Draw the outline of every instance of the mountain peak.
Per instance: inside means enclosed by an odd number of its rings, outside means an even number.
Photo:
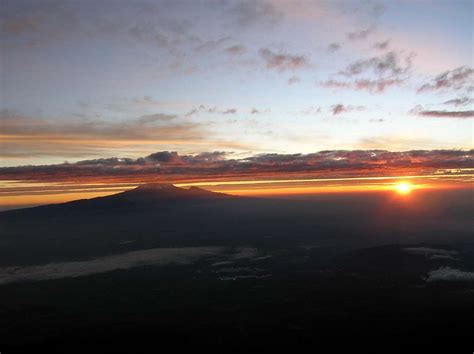
[[[177,190],[181,189],[179,188],[174,185],[170,183],[146,183],[148,184],[144,184],[140,185],[133,190],[138,191],[163,191]]]
[[[212,198],[226,196],[225,194],[212,192],[195,186],[188,188],[181,188],[169,183],[150,183],[146,184],[143,184],[133,189],[117,194],[115,198],[124,198],[128,200],[143,201],[152,201],[166,199],[183,199],[208,198]]]

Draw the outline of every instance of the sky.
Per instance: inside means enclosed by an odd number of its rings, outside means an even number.
[[[391,168],[406,158],[415,168],[473,168],[473,93],[474,87],[473,50],[473,2],[469,0],[327,1],[280,0],[92,1],[1,0],[0,29],[1,46],[0,147],[0,180],[58,180],[59,173],[78,179],[86,165],[92,168],[85,175],[103,175],[104,170],[133,170],[142,171],[144,163],[155,171],[200,159],[202,170],[193,177],[211,176],[213,164],[224,165],[254,166],[260,176],[263,159],[279,166],[286,160],[284,170],[304,174],[331,167],[367,165],[367,155]],[[408,153],[381,157],[377,150]],[[422,149],[430,162],[418,161],[417,152]],[[350,163],[342,151],[352,152]],[[335,151],[326,157],[323,151]]]
[[[473,1],[287,1],[279,0],[245,1],[45,1],[3,0],[1,17],[2,69],[1,123],[2,137],[2,165],[48,164],[102,157],[141,157],[157,151],[176,151],[184,155],[223,150],[239,157],[264,153],[304,153],[337,149],[382,149],[395,151],[418,149],[472,149],[473,31]]]

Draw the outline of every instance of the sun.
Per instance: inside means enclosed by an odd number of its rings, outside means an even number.
[[[413,187],[410,183],[404,182],[402,182],[395,185],[395,190],[400,194],[404,195],[408,194],[412,191]]]

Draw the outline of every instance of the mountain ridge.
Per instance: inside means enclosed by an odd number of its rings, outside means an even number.
[[[157,204],[164,205],[168,202],[183,201],[181,202],[196,201],[201,201],[230,198],[238,198],[238,197],[223,193],[214,192],[194,186],[187,188],[180,188],[171,183],[146,183],[122,192],[106,196],[75,200],[63,203],[49,204],[27,208],[2,211],[0,214],[4,215],[9,214],[20,213],[24,211],[43,210],[66,208],[84,208],[111,207],[132,206],[137,207]]]
[[[181,188],[169,183],[148,183],[146,184],[142,184],[135,188],[110,196],[111,197],[126,197],[153,198],[184,198],[207,197],[219,197],[226,196],[230,197],[230,195],[209,191],[205,189],[194,186],[187,188]]]

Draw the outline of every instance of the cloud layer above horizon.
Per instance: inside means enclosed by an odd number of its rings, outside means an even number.
[[[307,154],[282,154],[268,153],[242,158],[235,158],[232,153],[221,151],[207,152],[194,155],[181,155],[176,152],[162,151],[138,158],[106,158],[51,165],[6,167],[0,168],[0,180],[37,181],[50,182],[101,183],[105,182],[138,183],[165,181],[171,182],[226,180],[282,179],[309,176],[313,177],[324,176],[324,178],[381,176],[420,175],[472,173],[474,169],[474,150],[467,151],[459,150],[416,150],[401,152],[393,152],[381,150],[338,150],[334,151],[323,151]]]

